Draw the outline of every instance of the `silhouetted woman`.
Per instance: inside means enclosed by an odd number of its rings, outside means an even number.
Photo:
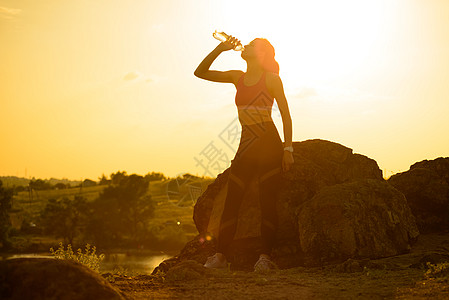
[[[217,241],[217,253],[208,258],[204,266],[210,268],[227,268],[226,254],[228,245],[232,242],[237,226],[238,211],[240,207],[245,190],[254,176],[258,176],[261,213],[261,234],[262,246],[259,254],[259,258],[254,267],[254,271],[262,271],[276,268],[275,264],[269,259],[275,237],[275,233],[278,222],[276,208],[276,196],[281,185],[282,177],[282,172],[288,171],[293,163],[292,130],[292,123],[288,106],[279,74],[279,66],[274,57],[276,52],[267,39],[257,38],[244,47],[241,56],[247,63],[247,68],[246,72],[239,70],[219,71],[209,70],[212,63],[223,51],[231,50],[240,41],[231,36],[228,41],[220,43],[211,53],[207,55],[194,72],[197,77],[216,82],[233,83],[237,90],[235,100],[238,110],[239,121],[242,127],[240,143],[234,158],[231,162],[227,194],[221,219]],[[271,109],[275,98],[283,120],[285,145],[283,145],[271,116]]]

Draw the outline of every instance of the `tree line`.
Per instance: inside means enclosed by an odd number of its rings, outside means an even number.
[[[92,240],[97,246],[105,247],[130,245],[134,246],[151,238],[148,228],[148,223],[154,213],[154,203],[151,196],[147,194],[150,181],[147,177],[135,174],[127,175],[125,171],[112,174],[107,186],[94,201],[90,202],[83,196],[74,196],[73,200],[66,197],[59,199],[50,199],[41,213],[41,224],[45,234],[50,234],[62,238],[68,243],[72,244],[75,237],[83,237],[83,239]]]
[[[51,180],[37,179],[33,178],[29,180],[24,178],[10,177],[5,177],[3,178],[7,183],[10,182],[11,187],[15,193],[20,192],[27,191],[31,189],[37,191],[48,190],[73,188],[86,187],[100,185],[108,185],[110,181],[104,174],[96,181],[89,179],[85,179],[82,181],[74,181],[64,180],[65,182],[60,181],[62,180],[50,179]],[[159,172],[152,172],[145,175],[144,178],[149,181],[167,180],[170,178]]]
[[[151,248],[157,245],[166,249],[172,247],[176,248],[185,241],[180,237],[185,235],[177,229],[167,233],[168,239],[162,240],[157,228],[149,226],[155,211],[155,203],[148,192],[151,181],[168,179],[162,174],[153,172],[143,176],[119,171],[111,174],[109,179],[103,175],[100,179],[99,184],[106,185],[97,198],[89,201],[83,195],[77,195],[55,199],[48,199],[33,227],[24,222],[21,231],[37,235],[48,235],[64,239],[65,244],[73,244],[75,240],[87,242],[101,248],[124,247],[140,247]],[[0,198],[1,202],[0,211],[0,248],[10,248],[9,235],[12,228],[8,214],[11,209],[14,188],[4,188],[0,182]],[[40,179],[30,182],[30,186],[37,189],[50,188]]]

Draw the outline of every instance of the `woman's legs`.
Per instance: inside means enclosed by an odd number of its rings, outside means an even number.
[[[261,236],[262,244],[259,255],[259,259],[254,266],[255,271],[266,271],[277,267],[269,258],[275,240],[278,221],[276,202],[278,194],[282,185],[282,170],[283,148],[281,141],[276,128],[274,124],[270,124],[265,137],[261,154],[259,180],[259,189],[261,213]]]
[[[243,199],[243,195],[251,180],[256,174],[257,168],[256,170],[257,165],[254,159],[243,157],[241,158],[235,158],[232,163],[228,181],[228,188],[223,211],[221,218],[217,244],[217,252],[221,253],[225,253],[228,245],[232,242],[237,228],[238,212]]]
[[[259,125],[244,125],[242,128],[240,143],[236,154],[231,164],[228,182],[228,188],[223,211],[220,223],[217,245],[217,252],[224,253],[234,237],[237,226],[238,212],[242,202],[244,193],[252,178],[257,175],[257,170],[259,161],[258,154],[260,147],[260,141],[265,132],[264,127]]]
[[[236,156],[232,162],[228,182],[228,189],[223,212],[221,219],[217,245],[217,253],[225,253],[227,247],[233,240],[237,226],[238,212],[242,202],[244,193],[250,182],[254,176],[259,175],[259,194],[262,220],[261,221],[262,254],[270,254],[274,240],[277,224],[276,198],[280,188],[282,179],[281,168],[282,164],[283,152],[282,141],[281,141],[274,123],[264,123],[264,125],[255,125],[251,127],[243,127],[241,141]]]
[[[272,247],[275,241],[276,230],[278,223],[276,204],[277,195],[281,186],[282,178],[281,167],[282,161],[279,165],[276,160],[274,162],[263,164],[259,181],[259,193],[261,212],[261,235],[262,245],[260,254],[265,254],[270,255]]]

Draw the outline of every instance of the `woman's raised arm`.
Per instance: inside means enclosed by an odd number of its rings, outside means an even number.
[[[228,41],[222,42],[211,52],[207,55],[199,65],[195,71],[194,75],[202,79],[217,82],[224,82],[235,83],[237,78],[238,79],[242,72],[238,70],[222,71],[214,71],[209,69],[213,62],[222,52],[227,51],[233,49],[234,45],[232,44],[237,40],[233,37]]]

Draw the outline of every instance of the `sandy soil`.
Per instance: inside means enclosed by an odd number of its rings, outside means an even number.
[[[132,277],[122,276],[115,276],[113,284],[131,299],[263,299],[416,299],[449,299],[449,275],[442,278],[426,278],[424,269],[410,266],[417,263],[430,256],[437,257],[443,255],[449,255],[449,233],[422,235],[410,253],[402,255],[370,261],[366,260],[362,261],[351,260],[339,265],[333,265],[317,268],[296,268],[274,271],[267,274],[260,274],[252,272],[234,272],[227,270],[208,270],[201,274],[195,272],[182,274],[177,277],[142,275]]]

